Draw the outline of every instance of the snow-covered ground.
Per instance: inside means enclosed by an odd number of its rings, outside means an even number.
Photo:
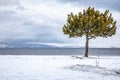
[[[72,56],[36,56],[29,56],[21,55],[17,56],[13,55],[8,56],[1,55],[0,58],[0,80],[120,80],[120,57],[88,57],[90,58]]]

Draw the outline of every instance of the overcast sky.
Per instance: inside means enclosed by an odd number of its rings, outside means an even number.
[[[111,37],[112,38],[99,38],[91,40],[90,41],[90,47],[119,47],[120,49],[120,4],[119,6],[120,0],[0,0],[0,42],[17,42],[36,43],[54,43],[56,45],[63,46],[66,44],[72,46],[80,47],[84,47],[85,42],[85,38],[84,37],[80,38],[69,38],[66,34],[66,36],[63,34],[62,29],[63,25],[66,23],[67,15],[68,14],[71,12],[76,13],[80,12],[84,9],[88,8],[90,6],[94,7],[102,12],[104,12],[106,9],[111,11],[109,12],[112,13],[114,18],[117,22],[117,31],[116,35]]]

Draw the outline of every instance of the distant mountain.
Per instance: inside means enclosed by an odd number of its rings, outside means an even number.
[[[0,43],[0,48],[60,48],[57,46],[44,44],[34,44],[20,43],[2,43],[1,45]]]
[[[85,48],[81,46],[81,47],[77,44],[71,44],[67,43],[69,44],[65,43],[50,43],[36,42],[0,42],[0,48]],[[105,48],[103,47],[89,47],[92,48]],[[117,48],[115,47],[107,47],[110,48]]]

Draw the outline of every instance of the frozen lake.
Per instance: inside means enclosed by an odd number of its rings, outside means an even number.
[[[0,55],[84,55],[84,50],[86,49],[82,48],[0,48]],[[96,56],[120,56],[120,48],[90,48],[89,51],[89,55]]]

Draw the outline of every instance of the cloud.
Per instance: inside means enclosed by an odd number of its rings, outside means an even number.
[[[34,23],[35,21],[31,19],[31,21],[28,17],[28,19],[23,16],[24,17],[16,15],[16,13],[12,11],[1,11],[0,14],[0,19],[3,19],[0,22],[0,35],[1,33],[0,39],[1,41],[8,40],[8,41],[11,40],[15,41],[18,40],[18,41],[24,39],[22,40],[27,39],[29,41],[34,40],[42,42],[61,42],[62,38],[61,40],[62,36],[61,36],[62,34],[62,28],[60,27],[53,27],[51,22],[51,25],[49,22],[49,25],[45,20],[44,23]],[[46,26],[45,21],[47,24]]]
[[[67,15],[68,13],[72,12],[77,13],[85,8],[86,8],[91,5],[96,7],[96,9],[103,11],[107,9],[110,9],[110,12],[113,13],[113,17],[117,20],[117,26],[120,26],[120,18],[119,20],[120,14],[119,9],[119,5],[114,5],[119,3],[119,0],[109,1],[109,4],[108,1],[88,0],[89,1],[79,0],[3,0],[1,1],[0,2],[0,41],[3,42],[13,42],[13,43],[18,41],[19,42],[33,42],[50,43],[54,43],[53,46],[54,44],[61,45],[58,43],[63,43],[62,47],[65,44],[76,44],[80,45],[80,47],[84,46],[85,40],[85,38],[75,38],[77,39],[72,38],[68,38],[68,36],[63,34],[62,29],[63,25],[66,23]],[[113,37],[114,38],[104,39],[99,38],[90,42],[94,44],[91,44],[92,47],[102,46],[101,45],[103,41],[103,45],[104,44],[103,40],[109,43],[104,43],[108,46],[105,47],[109,47],[113,46],[116,47],[120,47],[120,41],[119,43],[120,37],[119,29],[118,27],[117,34],[117,35]],[[97,43],[97,42],[102,42],[98,44]],[[111,43],[112,40],[113,42],[115,43]],[[108,39],[111,39],[111,42],[110,40]],[[70,45],[73,46],[75,45]]]
[[[20,5],[19,0],[0,0],[0,6],[6,6],[13,5],[11,6],[16,5]]]
[[[77,6],[84,6],[88,7],[91,6],[99,8],[106,8],[107,9],[120,11],[120,4],[119,6],[120,1],[118,0],[59,0],[59,2],[67,4],[65,3],[73,3]]]

